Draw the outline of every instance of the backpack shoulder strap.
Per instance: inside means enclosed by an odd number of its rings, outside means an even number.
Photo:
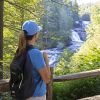
[[[26,47],[27,51],[35,48],[33,45],[27,45],[27,49]]]

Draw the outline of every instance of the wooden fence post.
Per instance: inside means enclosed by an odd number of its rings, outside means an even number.
[[[50,68],[51,72],[51,81],[47,86],[47,96],[46,94],[47,98],[46,100],[52,100],[53,95],[52,91],[53,79],[53,68]]]

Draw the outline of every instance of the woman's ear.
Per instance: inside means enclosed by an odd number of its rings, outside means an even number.
[[[37,41],[38,37],[37,32],[34,36],[35,41]]]
[[[36,36],[37,32],[33,37],[34,38],[38,37]]]
[[[39,33],[36,33],[36,39],[40,38],[39,37]]]

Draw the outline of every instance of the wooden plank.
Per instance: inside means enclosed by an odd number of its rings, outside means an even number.
[[[51,81],[47,86],[47,96],[46,94],[47,98],[46,100],[52,100],[53,95],[52,91],[53,79],[52,81],[53,77],[53,68],[49,69],[51,70]]]
[[[0,92],[5,92],[9,91],[9,79],[4,79],[0,80]]]
[[[82,72],[72,74],[60,76],[58,76],[54,78],[53,79],[54,82],[60,82],[67,81],[80,79],[84,78],[91,77],[99,76],[100,74],[100,69],[96,69],[98,70],[94,70]],[[4,80],[0,80],[0,92],[4,92],[9,90],[9,79],[2,79]],[[52,83],[48,89],[49,93],[48,91],[48,95],[50,93],[52,94]],[[51,92],[50,92],[50,91],[51,91]]]
[[[97,96],[88,97],[80,99],[77,100],[100,100],[100,95],[95,95]]]
[[[67,81],[80,79],[84,78],[91,77],[99,76],[100,74],[100,69],[98,69],[94,70],[88,71],[76,73],[67,75],[58,76],[53,79],[54,82],[60,82]]]

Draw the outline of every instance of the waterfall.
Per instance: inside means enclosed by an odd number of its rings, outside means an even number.
[[[90,25],[91,21],[82,21],[82,25],[85,30],[89,25]]]
[[[85,31],[84,30],[84,28],[79,27],[76,33],[75,28],[72,30],[71,31],[72,33],[71,38],[72,42],[71,40],[72,44],[70,46],[66,47],[68,49],[73,52],[73,53],[78,51],[81,46],[81,45],[85,42],[81,40],[79,34],[77,33]],[[63,53],[63,48],[62,50],[58,48],[51,48],[53,49],[42,50],[42,52],[46,52],[48,54],[49,60],[49,64],[51,67],[55,67],[57,64],[59,60],[60,55]],[[89,25],[89,22],[84,21],[82,24],[83,24],[83,27],[85,27]]]
[[[71,38],[72,42],[83,42],[80,38],[77,32],[73,30],[71,30],[72,32]]]

